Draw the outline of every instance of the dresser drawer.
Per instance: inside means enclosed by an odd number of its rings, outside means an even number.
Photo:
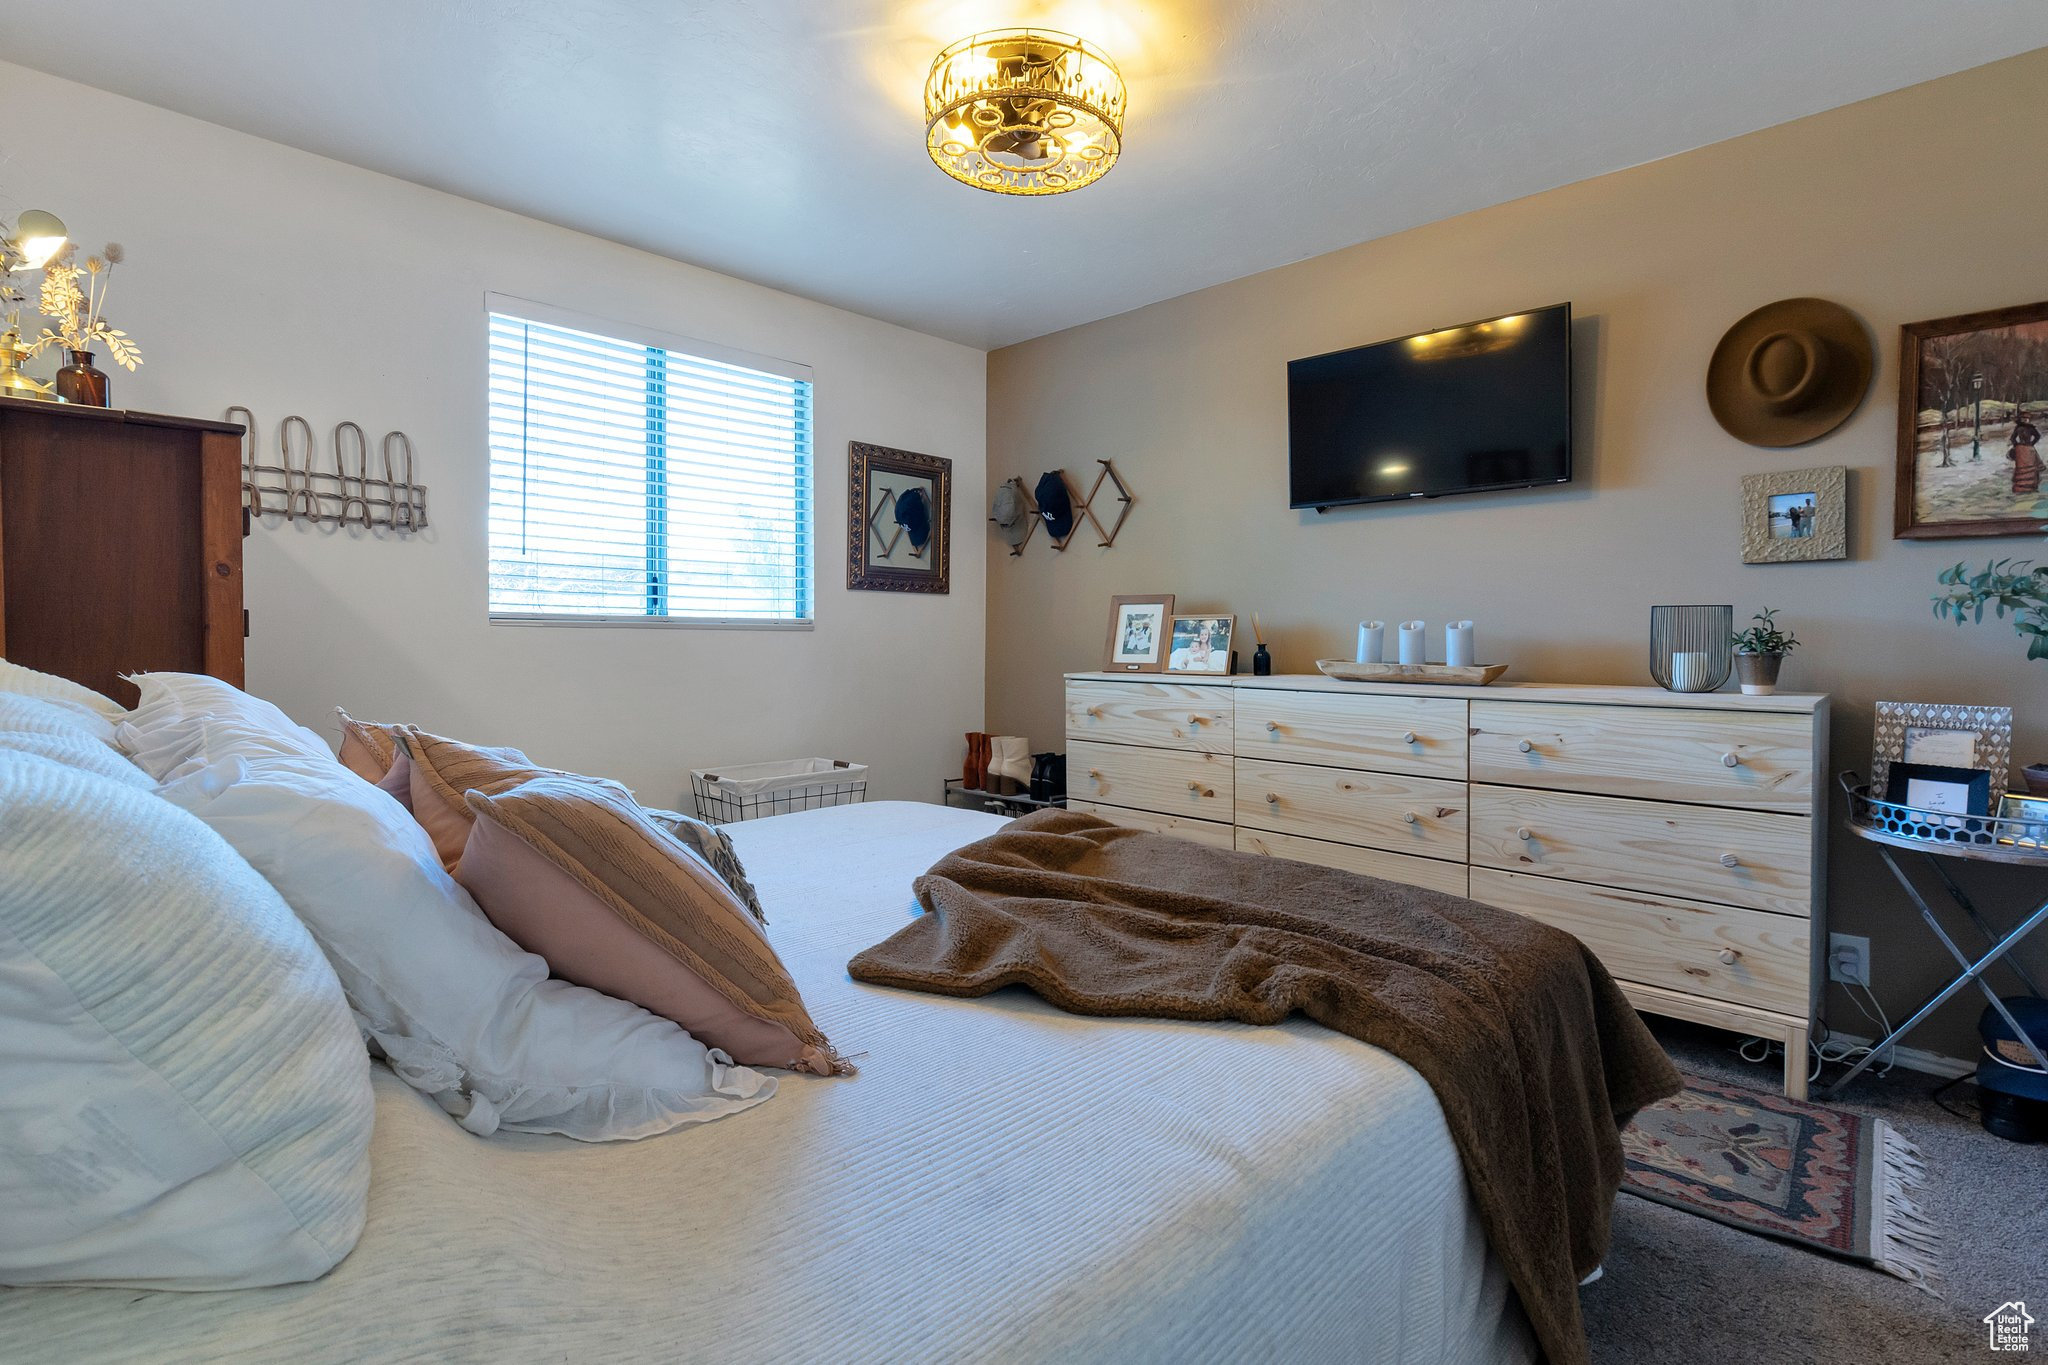
[[[1239,758],[1236,764],[1236,823],[1241,827],[1461,862],[1467,856],[1466,785],[1460,782]]]
[[[1221,754],[1232,753],[1233,697],[1229,687],[1166,683],[1070,682],[1066,690],[1066,731],[1068,739]]]
[[[1466,702],[1459,700],[1352,693],[1302,692],[1245,688],[1237,694],[1237,755],[1243,757],[1461,780],[1466,777]]]
[[[1470,707],[1470,775],[1472,781],[1805,813],[1813,807],[1814,791],[1813,719],[1803,715],[1671,708],[1473,701]]]
[[[1471,875],[1471,897],[1536,919],[1577,936],[1617,979],[1801,1017],[1809,1014],[1812,961],[1807,919],[1475,867]]]
[[[1279,833],[1239,828],[1236,833],[1236,848],[1240,851],[1291,859],[1460,896],[1467,895],[1467,868],[1461,863],[1401,854]]]
[[[1163,815],[1151,812],[1125,809],[1093,802],[1069,800],[1067,809],[1095,816],[1111,823],[1131,828],[1173,835],[1195,842],[1226,849],[1234,847],[1235,830],[1228,824],[1179,816]]]
[[[1187,751],[1070,741],[1068,756],[1068,785],[1071,798],[1129,809],[1215,821],[1227,825],[1231,822],[1233,785],[1232,760],[1226,756]]]
[[[1807,817],[1473,784],[1471,791],[1471,860],[1474,865],[1734,905],[1802,917],[1810,914],[1812,823]]]

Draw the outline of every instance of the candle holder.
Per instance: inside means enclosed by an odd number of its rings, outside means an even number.
[[[1724,685],[1732,671],[1733,605],[1652,606],[1650,636],[1650,673],[1659,686],[1674,692],[1710,692]]]

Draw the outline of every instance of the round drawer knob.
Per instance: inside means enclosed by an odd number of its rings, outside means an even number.
[[[1741,866],[1741,861],[1737,855],[1730,853],[1724,853],[1718,860],[1723,867],[1733,869]]]
[[[1280,799],[1277,793],[1270,792],[1266,794],[1265,799],[1268,803],[1277,805]]]
[[[1419,820],[1418,814],[1412,810],[1404,813],[1402,818],[1405,823],[1411,825],[1417,824]]]
[[[1732,769],[1741,765],[1742,759],[1735,753],[1729,752],[1723,754],[1720,761],[1724,767]]]
[[[1726,965],[1734,965],[1739,957],[1738,951],[1731,949],[1723,949],[1717,955],[1720,962]]]
[[[1103,776],[1100,770],[1090,769],[1087,774],[1090,778],[1100,782]]]
[[[1192,792],[1201,792],[1201,787],[1199,782],[1193,781],[1188,782],[1188,789]]]
[[[1524,739],[1518,742],[1518,750],[1524,754],[1533,752],[1535,746],[1532,741]]]
[[[1268,732],[1278,732],[1280,726],[1278,722],[1269,720],[1266,724],[1266,728]]]
[[[1523,841],[1528,841],[1533,840],[1535,836],[1533,830],[1528,827],[1521,827],[1516,830],[1516,837]]]
[[[1087,714],[1092,717],[1100,718],[1102,714],[1102,707],[1098,705],[1087,708]]]
[[[1415,732],[1411,731],[1404,733],[1401,737],[1402,743],[1409,745],[1413,745],[1418,743],[1418,737]]]
[[[1198,715],[1190,715],[1188,718],[1188,724],[1192,726],[1198,726],[1204,722],[1204,718]]]

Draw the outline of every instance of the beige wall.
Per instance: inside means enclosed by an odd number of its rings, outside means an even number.
[[[0,63],[0,127],[21,130],[0,160],[0,215],[37,205],[59,213],[90,247],[119,239],[130,255],[112,284],[110,317],[139,340],[147,363],[135,374],[114,370],[111,395],[121,407],[213,417],[234,403],[253,409],[270,452],[282,417],[302,413],[324,442],[340,419],[412,435],[433,529],[408,540],[277,525],[259,527],[247,543],[248,686],[330,737],[334,705],[480,742],[519,745],[543,763],[621,778],[654,804],[680,800],[691,768],[824,753],[871,762],[874,795],[931,800],[982,706],[983,562],[956,552],[950,596],[847,591],[845,586],[847,442],[861,439],[954,459],[955,530],[976,528],[983,499],[984,355],[975,350]],[[490,625],[486,619],[486,294],[490,291],[811,366],[815,381],[817,626],[814,632]]]
[[[1844,109],[1289,266],[993,353],[988,370],[988,482],[1114,457],[1139,500],[1113,550],[1078,537],[1063,555],[1036,538],[1020,560],[990,539],[986,723],[994,730],[1058,743],[1060,672],[1098,666],[1111,595],[1169,590],[1183,606],[1261,614],[1281,673],[1348,652],[1356,620],[1474,617],[1487,658],[1511,661],[1518,680],[1644,683],[1648,608],[1662,602],[1734,602],[1739,615],[1777,605],[1805,643],[1787,669],[1787,687],[1836,695],[1835,767],[1864,767],[1877,698],[2013,704],[2020,761],[2048,757],[2048,664],[2029,664],[2009,628],[1940,625],[1927,609],[1937,571],[1961,558],[2035,553],[2030,540],[1906,543],[1890,538],[1898,326],[1909,321],[2048,298],[2048,122],[2026,91],[2048,89],[2047,50]],[[1577,475],[1569,488],[1312,514],[1287,510],[1286,360],[1563,299],[1579,318]],[[1752,307],[1808,293],[1840,301],[1865,318],[1879,342],[1879,370],[1869,398],[1846,426],[1810,448],[1779,452],[1743,446],[1717,427],[1703,400],[1704,365],[1720,333]],[[1851,559],[1840,563],[1746,567],[1739,562],[1738,480],[1745,473],[1836,464],[1850,467]],[[1833,927],[1872,936],[1875,985],[1894,1017],[1940,978],[1942,955],[1860,843],[1835,837]],[[1917,1043],[1958,1057],[1971,1053],[1975,998],[1949,1006]],[[1866,1021],[1838,994],[1827,1015],[1841,1031],[1869,1033]],[[2003,907],[2027,890],[2014,878],[1976,877]]]

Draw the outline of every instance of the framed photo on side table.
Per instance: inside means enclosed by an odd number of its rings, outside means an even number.
[[[2048,428],[2048,301],[1909,324],[1901,328],[1900,375],[1894,538],[1919,539],[2038,534],[2048,530],[2048,490],[2044,490],[2043,428]]]
[[[1987,801],[1994,809],[2005,794],[2010,766],[2012,713],[2009,707],[1972,706],[1879,701],[1876,707],[1871,778],[1875,792],[1890,791],[1890,768],[1895,764],[1916,764],[1988,772]]]
[[[1172,617],[1166,671],[1183,673],[1228,674],[1234,629],[1234,616],[1178,615]]]
[[[1175,599],[1170,593],[1114,597],[1105,650],[1104,672],[1160,672],[1165,658]]]
[[[1984,770],[1905,762],[1890,764],[1885,792],[1886,801],[1919,810],[1962,816],[1985,816],[1991,813],[1992,801],[1989,794],[1989,774]]]

